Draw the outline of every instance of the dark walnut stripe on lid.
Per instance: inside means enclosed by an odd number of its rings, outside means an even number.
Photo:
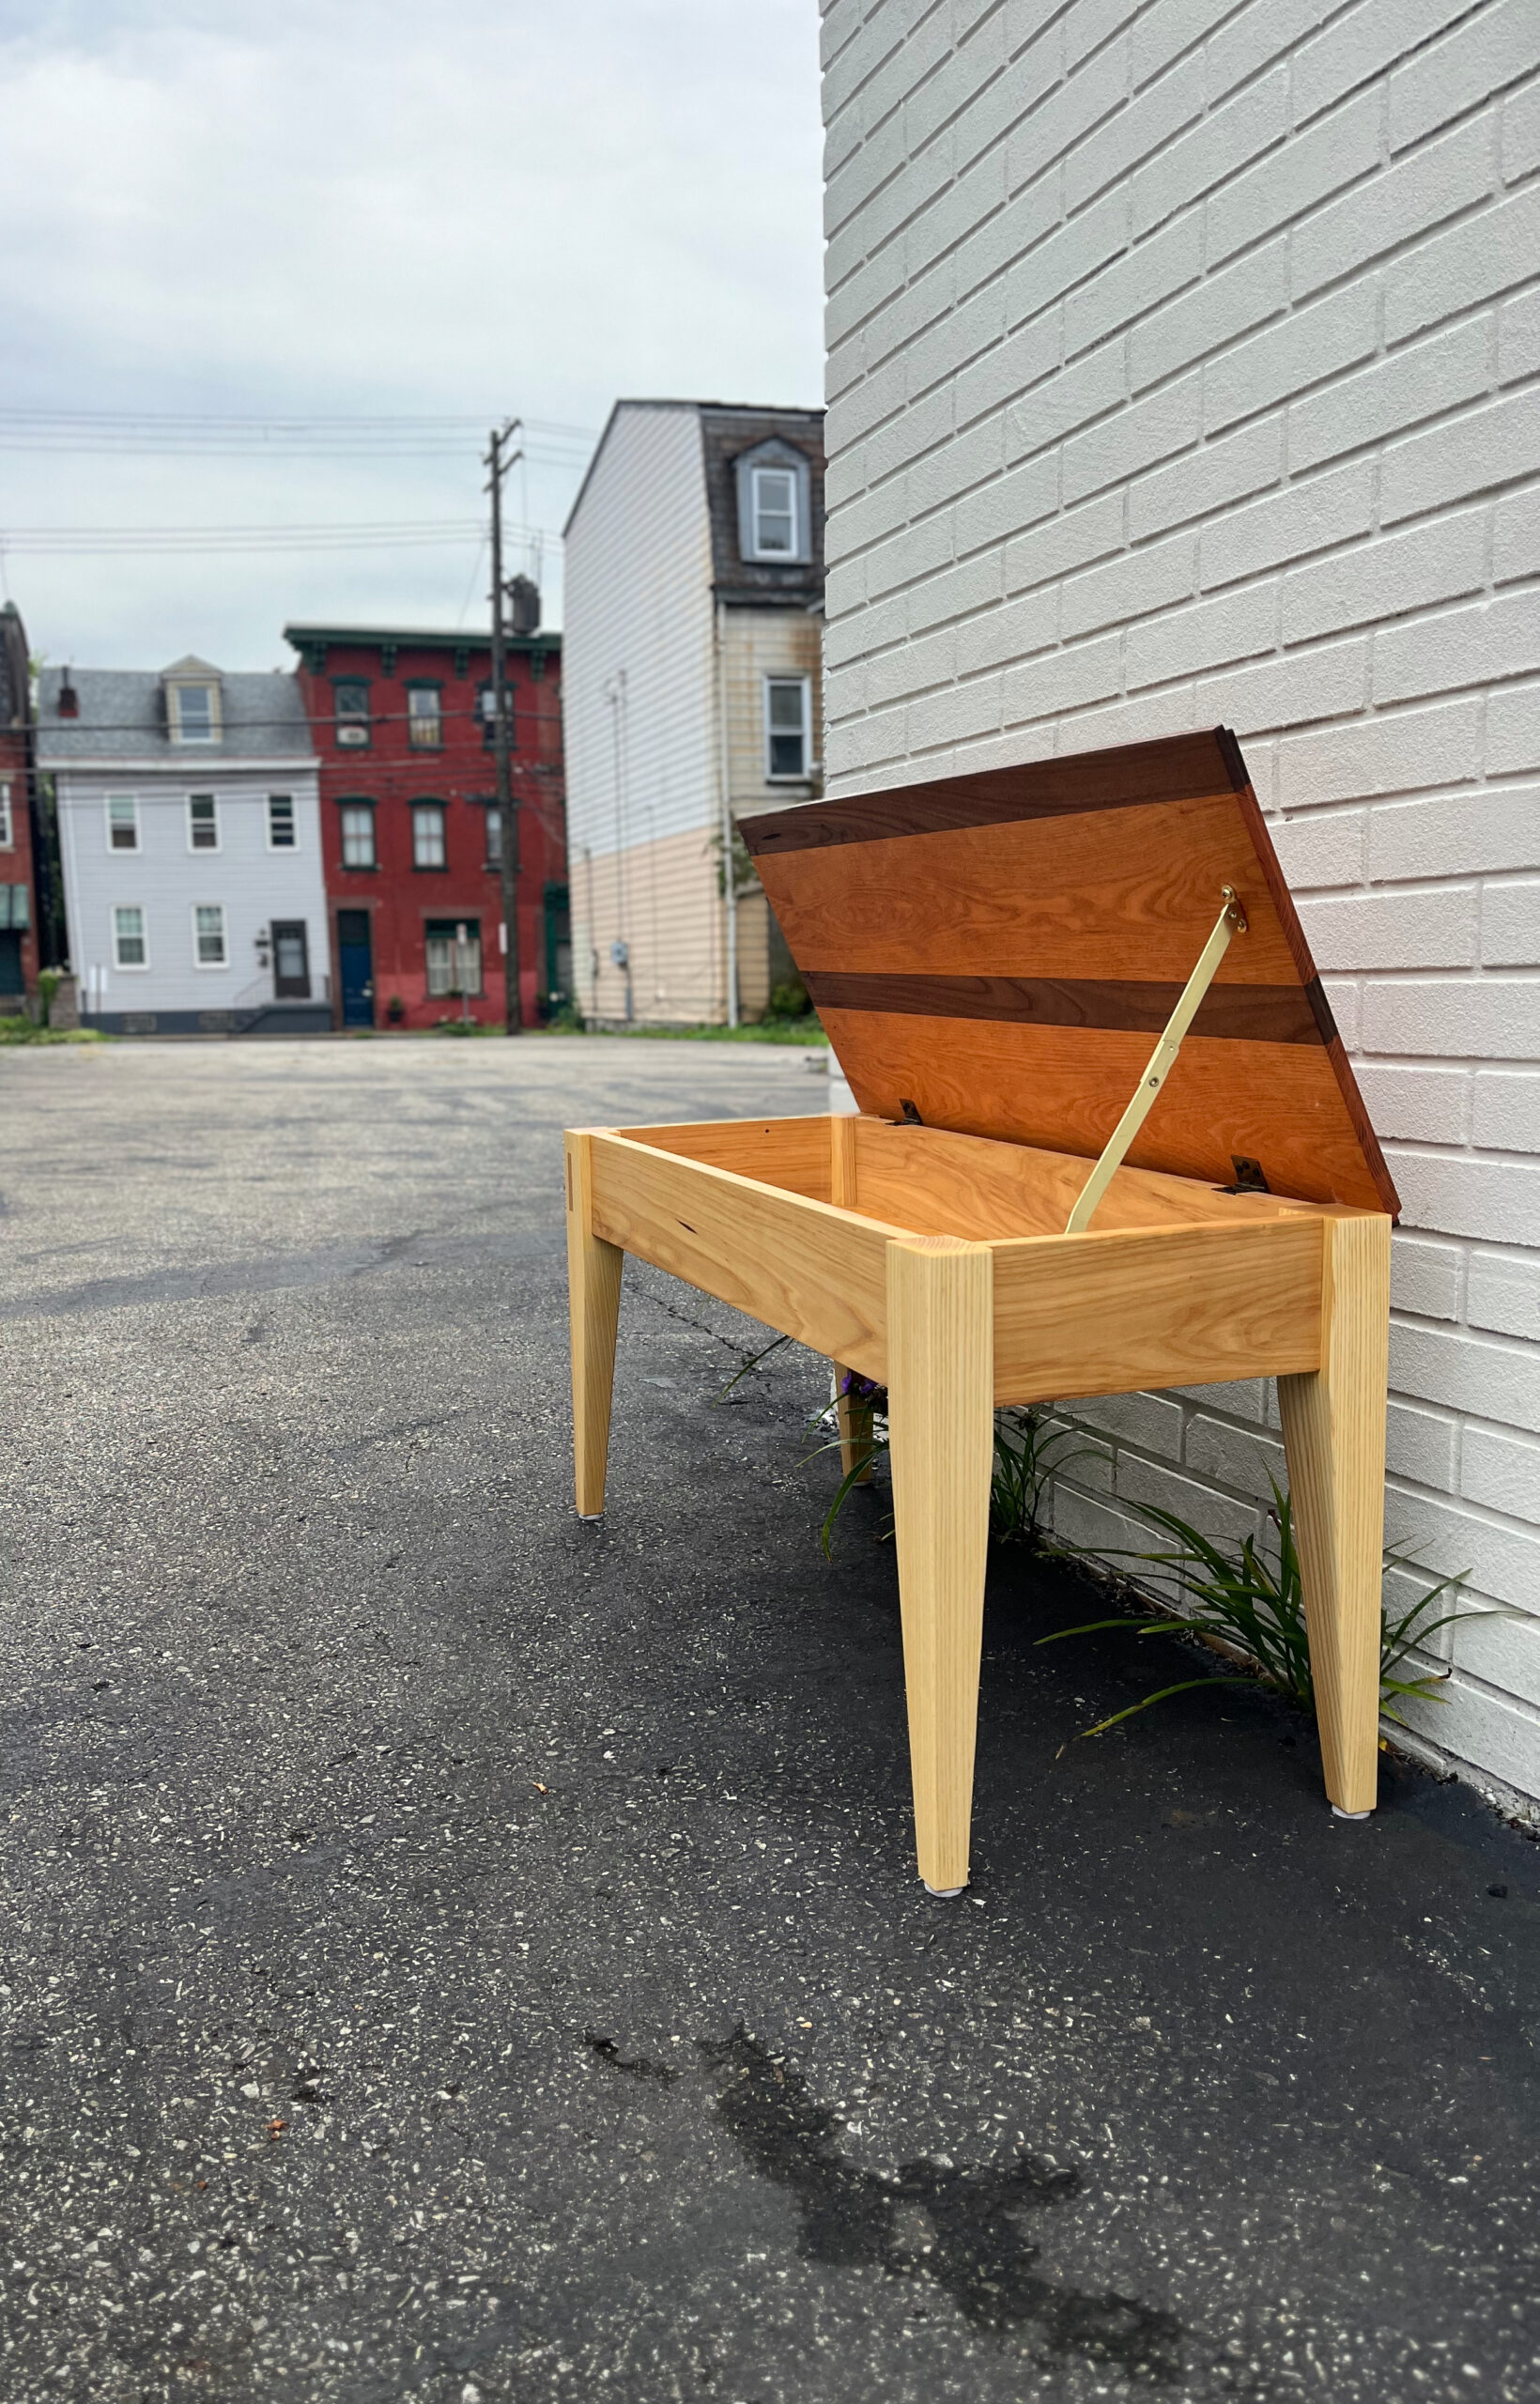
[[[1130,1155],[1132,1163],[1230,1184],[1236,1157],[1258,1161],[1272,1193],[1397,1211],[1394,1194],[1233,734],[1221,730],[746,817],[740,825],[787,941],[863,1111],[1094,1157],[1112,1132],[1211,931],[1228,883],[1245,906],[1249,932],[1233,939],[1167,1082]]]

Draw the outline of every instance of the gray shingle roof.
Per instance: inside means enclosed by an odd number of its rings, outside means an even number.
[[[286,671],[221,673],[223,732],[218,742],[189,747],[173,745],[168,737],[161,671],[71,670],[69,676],[79,699],[79,717],[60,720],[57,699],[66,670],[47,667],[38,679],[38,755],[41,765],[59,765],[92,760],[167,762],[200,759],[211,764],[239,763],[241,759],[310,758],[315,749],[296,678]]]

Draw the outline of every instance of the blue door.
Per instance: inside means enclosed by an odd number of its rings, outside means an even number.
[[[337,919],[339,972],[343,1026],[371,1026],[375,1024],[371,934],[367,910],[339,910]]]

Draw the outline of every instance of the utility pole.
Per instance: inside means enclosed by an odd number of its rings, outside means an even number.
[[[505,1032],[512,1037],[521,1031],[517,917],[518,829],[511,772],[507,699],[501,504],[503,477],[522,453],[508,448],[521,423],[513,418],[490,433],[486,464],[491,502],[491,633],[493,737],[497,802],[500,814],[501,905],[504,932]]]

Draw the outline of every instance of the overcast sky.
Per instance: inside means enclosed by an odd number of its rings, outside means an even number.
[[[617,394],[670,394],[808,406],[822,398],[817,0],[438,0],[431,9],[370,0],[40,0],[22,31],[11,0],[0,0],[0,220],[6,370],[0,384],[0,526],[7,592],[20,603],[36,652],[79,665],[154,668],[192,650],[231,669],[293,664],[280,631],[287,619],[485,624],[488,562],[474,542],[372,550],[59,555],[31,547],[25,531],[479,520],[485,426],[505,413],[540,423],[507,492],[512,520],[559,530],[591,441]],[[19,448],[78,437],[58,416],[89,412],[317,420],[328,455],[298,456],[295,441],[216,455],[223,429],[153,429],[153,451],[112,417],[89,430],[90,449]],[[431,433],[438,455],[366,455],[395,435],[323,424],[372,415],[468,418]],[[560,544],[547,537],[542,563],[548,621],[560,623]],[[536,562],[516,537],[509,570]]]

